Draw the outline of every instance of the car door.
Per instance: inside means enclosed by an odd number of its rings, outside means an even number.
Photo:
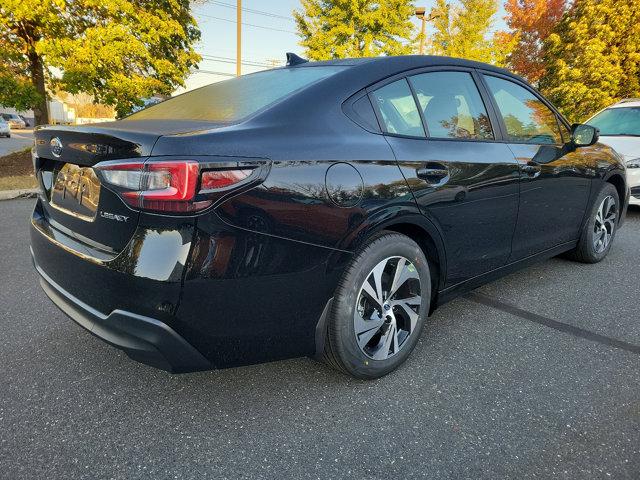
[[[483,79],[499,113],[499,119],[503,132],[520,168],[520,196],[519,211],[510,260],[515,261],[576,240],[579,236],[579,232],[587,204],[590,190],[590,165],[586,156],[571,146],[568,129],[557,113],[533,90],[526,85],[510,78],[484,72]]]
[[[504,265],[510,254],[511,242],[517,216],[519,169],[507,145],[497,141],[494,125],[494,113],[485,104],[478,90],[473,71],[468,69],[425,69],[405,78],[391,79],[384,85],[370,89],[370,96],[389,143],[423,213],[439,228],[445,244],[447,260],[446,288]]]

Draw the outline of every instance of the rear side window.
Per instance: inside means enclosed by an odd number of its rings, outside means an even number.
[[[487,112],[472,76],[466,72],[431,72],[409,77],[423,112],[429,137],[434,138],[458,138],[484,140],[489,139],[495,139]]]
[[[285,68],[255,73],[212,84],[180,95],[132,114],[123,120],[195,120],[225,123],[234,123],[255,113],[269,105],[304,87],[335,74],[347,67],[331,66]]]
[[[421,118],[412,93],[406,79],[401,79],[382,87],[371,94],[372,102],[377,109],[381,118],[386,133],[419,137],[424,137],[425,134]]]
[[[509,140],[515,142],[539,144],[562,144],[562,138],[555,113],[530,91],[515,83],[510,81],[491,76],[484,76],[485,79],[498,107],[505,124]]]

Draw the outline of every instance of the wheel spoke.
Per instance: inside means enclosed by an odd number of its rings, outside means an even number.
[[[610,197],[607,196],[602,203],[600,211],[600,216],[602,220],[605,217],[608,212],[610,204]]]
[[[364,282],[362,289],[362,291],[366,293],[368,297],[369,297],[381,308],[383,303],[381,298],[379,298],[377,293],[374,288],[375,287],[372,287],[368,279]]]
[[[384,323],[384,319],[380,316],[378,312],[374,312],[368,320],[364,319],[356,310],[354,317],[354,325],[356,336],[358,343],[363,348],[368,342],[379,330]]]
[[[410,263],[403,261],[401,266],[399,261],[398,264],[391,289],[389,293],[389,298],[392,298],[398,290],[404,283],[410,279],[419,279],[418,274],[414,266]]]
[[[397,263],[395,269],[394,276],[390,290],[389,296],[391,297],[399,287],[400,285],[399,283],[405,267],[406,263],[406,258],[400,258]]]
[[[412,306],[421,306],[421,296],[415,296],[407,299],[396,300],[390,303],[393,306],[398,306],[402,308],[408,317],[410,321],[410,329],[409,333],[413,332],[414,329],[419,317],[419,314],[415,312]]]
[[[389,357],[390,349],[395,339],[397,343],[397,336],[396,338],[397,331],[395,322],[392,322],[389,327],[387,331],[381,339],[379,348],[372,357],[376,360],[383,360]]]
[[[384,302],[382,284],[382,276],[385,267],[388,260],[386,260],[377,264],[365,281],[362,288],[372,300],[374,300],[381,308]],[[373,279],[373,286],[370,280]]]
[[[375,335],[379,332],[380,328],[378,327],[374,327],[357,335],[357,342],[360,347],[360,348],[364,348],[368,343],[374,335]]]

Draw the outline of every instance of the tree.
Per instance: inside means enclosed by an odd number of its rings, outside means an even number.
[[[378,56],[382,54],[389,55],[409,54],[413,52],[413,37],[415,28],[411,20],[414,13],[414,6],[410,0],[387,0],[383,2],[371,0],[301,0],[301,11],[294,10],[293,14],[296,22],[299,35],[302,39],[301,44],[304,48],[308,57],[315,60],[325,60],[334,58]]]
[[[552,32],[561,19],[567,8],[567,0],[506,0],[505,9],[507,13],[506,20],[511,32],[515,45],[509,57],[509,63],[512,69],[533,83],[537,83],[544,73],[543,43]]]
[[[624,97],[640,97],[640,0],[576,0],[573,6],[566,14],[545,43],[545,56],[546,72],[540,82],[541,90],[570,118],[577,121],[584,120],[597,111]]]
[[[503,32],[496,32],[491,35],[491,31],[498,7],[497,0],[460,0],[460,6],[453,6],[445,0],[437,0],[430,14],[435,30],[431,46],[432,53],[496,64],[497,65],[504,65],[512,47],[515,42]]]
[[[47,96],[49,91],[63,90],[73,94],[83,92],[92,95],[96,102],[114,106],[119,115],[126,114],[144,98],[157,93],[169,93],[182,84],[189,71],[200,60],[192,47],[201,35],[189,10],[189,0],[3,0],[0,10],[0,54],[0,104],[21,108],[30,107],[34,110],[36,125],[48,122]],[[16,83],[12,94],[11,82]]]

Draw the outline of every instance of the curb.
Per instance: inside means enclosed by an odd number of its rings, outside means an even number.
[[[38,189],[17,189],[19,190],[14,190],[0,191],[0,200],[8,200],[20,198],[35,198],[37,195]]]

